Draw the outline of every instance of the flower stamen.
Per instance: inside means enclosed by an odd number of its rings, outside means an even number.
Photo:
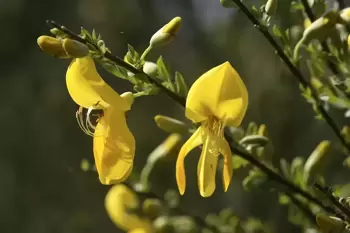
[[[104,114],[102,106],[99,105],[99,102],[96,103],[96,104],[87,109],[87,111],[85,115],[84,112],[84,108],[80,106],[76,113],[76,118],[79,126],[84,133],[90,136],[96,136],[95,133],[95,129],[96,127],[94,123],[93,122],[92,117],[96,117],[98,118],[94,121],[97,123],[101,117],[103,117]],[[93,113],[94,110],[102,110],[102,112],[97,113]]]

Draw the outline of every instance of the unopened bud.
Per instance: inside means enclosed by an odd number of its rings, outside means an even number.
[[[229,0],[220,0],[221,5],[226,8],[237,8],[237,5],[233,2],[235,1]]]
[[[144,65],[143,66],[143,72],[152,77],[152,76],[156,76],[157,74],[158,67],[157,66],[154,62],[145,61]]]
[[[39,46],[44,52],[49,54],[57,58],[67,58],[70,56],[68,56],[63,48],[61,41],[61,40],[58,39],[53,37],[47,36],[43,35],[45,36],[41,36],[37,39],[37,43]]]
[[[305,180],[308,181],[309,177],[314,175],[317,174],[322,167],[325,163],[325,159],[330,147],[330,141],[324,141],[320,142],[315,149],[308,158],[306,162],[305,161],[304,170]]]
[[[324,214],[319,214],[316,216],[316,220],[317,224],[323,232],[342,233],[345,228],[345,223],[340,219],[336,217],[330,216],[328,216]]]
[[[174,133],[173,133],[166,138],[164,142],[163,142],[157,147],[152,151],[148,158],[148,163],[156,163],[154,162],[161,158],[165,158],[172,154],[178,147],[177,147],[181,141],[182,138],[181,135]]]
[[[323,15],[323,16],[319,18],[310,24],[305,30],[303,34],[303,37],[304,43],[308,43],[310,40],[315,39],[323,40],[329,33],[332,28],[334,27],[338,20],[338,15],[337,11],[333,10],[331,10]]]
[[[309,18],[305,18],[303,23],[304,29],[307,29],[312,23],[310,19]]]
[[[271,16],[275,14],[277,9],[277,0],[268,0],[265,5],[265,8],[264,9],[267,14]]]
[[[343,24],[345,25],[350,24],[350,7],[349,7],[347,8],[346,8],[340,11],[339,16],[339,23]]]
[[[169,217],[165,216],[161,216],[159,217],[153,221],[153,226],[155,230],[155,233],[171,233],[175,232],[174,229],[174,228]]]
[[[268,133],[267,126],[264,124],[263,124],[259,126],[258,131],[258,135],[268,137]]]
[[[175,228],[175,232],[178,233],[198,233],[199,231],[198,227],[195,221],[191,217],[187,216],[177,216],[170,218],[173,220],[173,224]]]
[[[51,31],[50,32],[54,35],[56,36],[64,34],[62,32],[62,31],[57,28],[53,28],[49,30]]]
[[[144,201],[142,205],[142,210],[144,214],[153,219],[159,216],[162,210],[162,206],[161,201],[155,198],[149,198]]]
[[[335,26],[338,20],[338,12],[335,10],[331,10],[326,13],[321,17],[311,23],[311,25],[306,28],[303,33],[303,37],[300,40],[295,47],[293,56],[294,62],[295,60],[296,62],[299,57],[299,53],[300,47],[304,44],[306,44],[315,39],[322,41],[327,37]]]
[[[158,127],[163,130],[170,133],[176,133],[183,134],[188,132],[188,128],[184,122],[183,124],[183,122],[173,118],[161,115],[157,115],[154,119]]]
[[[318,78],[312,77],[311,80],[311,85],[317,90],[323,87],[324,85]]]
[[[135,98],[132,92],[125,92],[120,95],[123,99],[125,99],[128,104],[130,107],[130,109],[133,103]]]
[[[182,19],[180,18],[182,17],[175,17],[168,23],[160,29],[151,37],[150,42],[150,46],[153,47],[157,47],[162,46],[168,43],[173,39],[175,38],[181,26]]]
[[[89,48],[84,44],[78,41],[71,39],[67,38],[62,40],[62,45],[67,54],[74,58],[79,58],[87,56],[89,53]]]

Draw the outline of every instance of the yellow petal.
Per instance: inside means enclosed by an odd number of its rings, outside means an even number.
[[[104,116],[100,118],[95,130],[93,143],[95,162],[101,183],[106,184],[112,184],[124,181],[130,174],[132,169],[135,150],[135,140],[126,123],[125,113],[121,111],[113,106],[104,111]]]
[[[148,233],[150,232],[146,230],[148,229],[141,228],[138,228],[128,231],[128,233]]]
[[[66,82],[69,93],[74,101],[79,105],[85,108],[89,108],[97,104],[97,103],[105,108],[111,105],[117,106],[120,110],[126,111],[130,109],[130,107],[124,99],[104,81],[98,73],[96,69],[95,63],[91,57],[87,56],[88,57],[78,58],[73,60],[68,68],[66,75]]]
[[[124,231],[128,231],[137,228],[141,228],[146,230],[146,232],[151,232],[151,224],[149,220],[145,218],[142,218],[127,211],[134,208],[138,208],[140,203],[137,197],[134,192],[132,192],[129,188],[122,184],[119,184],[112,187],[108,192],[105,198],[105,207],[110,218],[116,225]]]
[[[248,95],[246,87],[239,75],[228,61],[224,63],[213,68],[205,73],[199,78],[195,82],[190,89],[188,95],[186,105],[186,116],[193,121],[197,122],[212,115],[230,124],[237,122],[244,116],[248,105]],[[211,91],[204,91],[209,90]]]
[[[202,152],[200,156],[200,159],[197,168],[198,185],[201,197],[208,197],[212,195],[215,190],[216,186],[216,181],[215,183],[218,158],[218,154],[214,154],[211,150],[210,145],[211,139],[211,135],[208,133],[203,145]]]
[[[204,129],[201,125],[196,131],[185,143],[182,147],[179,153],[176,164],[176,179],[179,191],[181,195],[183,195],[185,191],[186,185],[186,178],[184,164],[184,160],[188,153],[193,149],[201,144],[202,144],[202,139],[203,129]]]
[[[224,138],[222,144],[223,146],[220,151],[224,158],[223,171],[223,181],[224,189],[225,193],[227,191],[232,178],[233,165],[232,164],[232,155],[231,150],[228,143]]]

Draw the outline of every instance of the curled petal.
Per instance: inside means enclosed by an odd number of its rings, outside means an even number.
[[[204,128],[201,125],[196,131],[185,143],[182,147],[179,153],[176,164],[176,179],[179,191],[181,195],[183,195],[185,191],[186,185],[186,178],[184,164],[184,160],[190,151],[201,144],[202,144],[202,136]]]
[[[122,184],[119,184],[112,187],[108,192],[105,198],[105,207],[108,214],[111,220],[120,228],[125,231],[132,230],[136,228],[140,228],[145,229],[145,232],[151,232],[151,225],[150,221],[145,218],[142,218],[134,214],[130,213],[130,209],[139,208],[139,201],[137,197],[129,188]]]
[[[198,185],[201,197],[208,197],[212,195],[215,190],[216,186],[216,181],[215,183],[218,158],[218,154],[210,149],[211,136],[212,135],[208,134],[204,142],[197,169]]]
[[[126,111],[130,109],[130,105],[115,91],[104,81],[98,73],[96,69],[94,61],[91,57],[87,56],[82,58],[77,58],[73,60],[68,68],[66,75],[66,82],[69,94],[76,103],[84,108],[88,108],[97,104],[98,103],[106,108],[110,105],[118,106],[119,109]]]
[[[121,182],[128,178],[133,167],[133,162],[135,151],[135,140],[126,123],[125,113],[115,108],[111,107],[104,111],[104,116],[100,118],[95,130],[93,143],[95,162],[101,183],[108,185]]]

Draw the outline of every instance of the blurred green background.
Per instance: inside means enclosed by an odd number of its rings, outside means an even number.
[[[248,112],[243,124],[243,128],[251,121],[267,124],[275,149],[275,161],[282,157],[290,161],[295,156],[308,156],[321,139],[334,139],[333,134],[323,122],[315,120],[313,111],[300,95],[296,79],[291,76],[264,38],[255,30],[243,14],[235,10],[222,8],[218,0],[56,0],[49,1],[34,0],[0,0],[1,99],[0,182],[0,233],[98,233],[120,232],[108,218],[104,208],[104,197],[109,187],[100,184],[96,174],[83,172],[80,168],[80,163],[83,158],[93,161],[92,140],[79,129],[75,117],[77,107],[68,94],[65,84],[65,74],[69,61],[56,59],[43,53],[36,44],[37,37],[49,32],[44,20],[53,19],[78,33],[81,25],[89,30],[96,29],[113,53],[122,57],[126,52],[126,43],[131,43],[140,53],[147,47],[149,39],[154,32],[175,16],[182,16],[183,26],[176,40],[167,46],[154,52],[150,57],[153,62],[162,53],[173,74],[176,70],[182,72],[189,84],[210,68],[228,60],[237,69],[247,86],[250,97]],[[198,151],[187,158],[186,165],[189,182],[187,191],[180,203],[192,213],[203,216],[209,212],[216,212],[223,207],[230,207],[240,216],[255,216],[273,225],[277,232],[299,232],[298,228],[286,222],[286,208],[278,205],[276,193],[257,189],[250,192],[242,191],[241,182],[245,174],[241,172],[235,173],[233,183],[227,193],[223,193],[219,178],[216,193],[209,199],[200,198],[197,188],[195,171]],[[156,127],[152,117],[158,113],[185,120],[183,109],[162,93],[157,96],[138,98],[128,116],[128,123],[137,140],[135,173],[139,172],[146,160],[148,155],[167,135]],[[172,163],[166,168],[160,169],[154,177],[154,191],[161,194],[169,187],[176,188],[174,167]],[[326,180],[329,185],[346,182],[350,174],[341,169],[341,155],[334,149],[332,156],[339,159],[328,165]],[[298,15],[289,12],[289,0],[278,8],[282,29],[292,25]],[[131,89],[129,84],[101,70],[104,78],[120,93]],[[342,115],[335,113],[340,121]]]

